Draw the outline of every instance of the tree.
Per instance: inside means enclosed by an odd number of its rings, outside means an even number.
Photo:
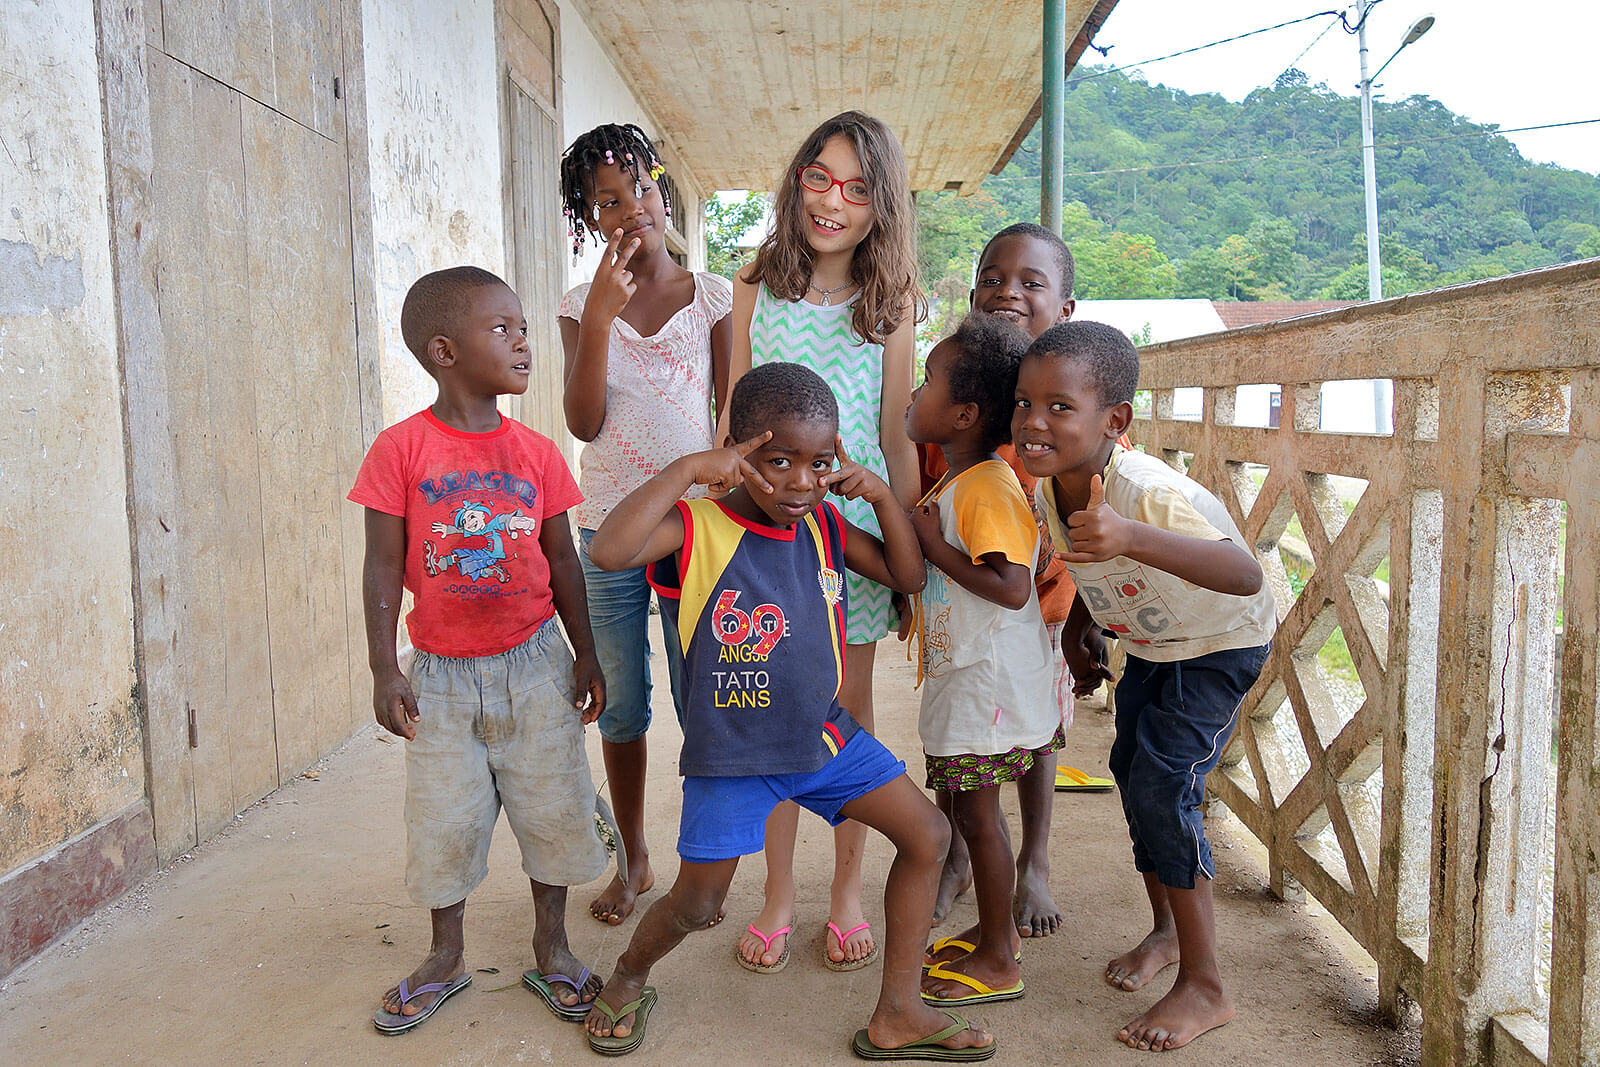
[[[748,192],[743,194],[715,194],[705,202],[705,233],[707,249],[707,269],[731,280],[742,261],[736,243],[764,217],[768,199],[762,195]]]
[[[1147,234],[1110,231],[1101,236],[1079,243],[1074,252],[1077,268],[1077,292],[1087,299],[1143,299],[1172,297],[1176,288],[1176,272],[1168,259],[1156,246],[1155,240]]]
[[[1362,176],[1357,99],[1305,81],[1296,70],[1239,104],[1215,94],[1187,94],[1122,73],[1097,71],[1085,64],[1069,78],[1062,110],[1071,135],[1064,146],[1067,180],[1062,234],[1083,264],[1081,295],[1161,294],[1166,283],[1156,256],[1166,259],[1174,295],[1248,299],[1308,298],[1332,290],[1345,297],[1364,297]],[[1379,199],[1384,237],[1385,290],[1390,294],[1600,254],[1600,181],[1595,175],[1527,161],[1491,127],[1470,122],[1426,96],[1377,102]],[[930,288],[948,271],[970,283],[970,263],[960,257],[1006,223],[1039,220],[1040,144],[1037,126],[1000,174],[986,181],[978,196],[961,200],[947,194],[922,194],[929,208],[921,235],[925,281]],[[1133,253],[1135,234],[1152,241],[1151,254]],[[976,211],[983,194],[992,197],[993,215]]]

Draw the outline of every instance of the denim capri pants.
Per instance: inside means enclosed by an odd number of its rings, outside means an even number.
[[[648,633],[650,591],[644,566],[616,572],[603,571],[592,563],[588,550],[595,531],[579,528],[579,553],[586,587],[591,626],[597,656],[606,680],[608,702],[598,722],[602,739],[613,744],[627,744],[645,735],[651,721],[650,699],[652,690]],[[667,674],[681,725],[681,678],[683,657],[675,628],[662,622]]]

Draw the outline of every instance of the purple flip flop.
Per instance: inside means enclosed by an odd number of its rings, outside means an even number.
[[[552,983],[557,983],[571,987],[581,998],[581,992],[592,972],[584,966],[575,980],[563,974],[544,974],[535,968],[525,971],[522,976],[523,984],[539,995],[557,1017],[568,1022],[583,1023],[592,1008],[592,1001],[569,1005],[562,1002]]]
[[[413,1015],[388,1012],[380,1008],[373,1014],[373,1024],[379,1032],[388,1035],[404,1033],[421,1025],[451,996],[471,983],[472,977],[470,973],[465,973],[450,981],[424,984],[413,990],[409,988],[407,980],[403,978],[398,986],[402,1008],[418,997],[431,993],[439,994],[430,1005]]]

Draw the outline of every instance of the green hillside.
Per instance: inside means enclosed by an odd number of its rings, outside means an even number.
[[[1065,103],[1065,234],[1078,261],[1077,295],[1082,298],[1198,297],[1247,300],[1367,297],[1358,101],[1291,72],[1237,104],[1215,94],[1190,95],[1121,74],[1080,67],[1069,80]],[[1376,102],[1374,119],[1385,296],[1600,255],[1600,177],[1527,161],[1491,127],[1467,122],[1430,98],[1418,96],[1394,103]],[[965,291],[984,236],[1013,221],[1038,221],[1039,130],[1037,126],[1007,167],[969,198],[941,192],[919,196],[920,252],[925,282],[934,293]]]

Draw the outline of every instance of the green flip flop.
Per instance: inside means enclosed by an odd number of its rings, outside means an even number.
[[[604,1055],[624,1055],[635,1051],[643,1042],[650,1013],[658,999],[656,987],[646,986],[642,989],[640,997],[619,1009],[613,1010],[600,996],[596,996],[589,1006],[599,1010],[610,1019],[614,1027],[630,1013],[635,1013],[635,1021],[631,1032],[627,1037],[601,1036],[589,1033],[588,1042],[594,1051]]]
[[[943,1046],[941,1042],[970,1027],[967,1020],[954,1012],[944,1011],[944,1015],[952,1021],[950,1025],[931,1035],[903,1046],[886,1048],[873,1044],[865,1027],[857,1031],[852,1042],[852,1051],[859,1057],[871,1060],[895,1060],[918,1059],[952,1062],[972,1062],[986,1060],[994,1056],[997,1046],[993,1038],[987,1046],[966,1048],[950,1048]]]

